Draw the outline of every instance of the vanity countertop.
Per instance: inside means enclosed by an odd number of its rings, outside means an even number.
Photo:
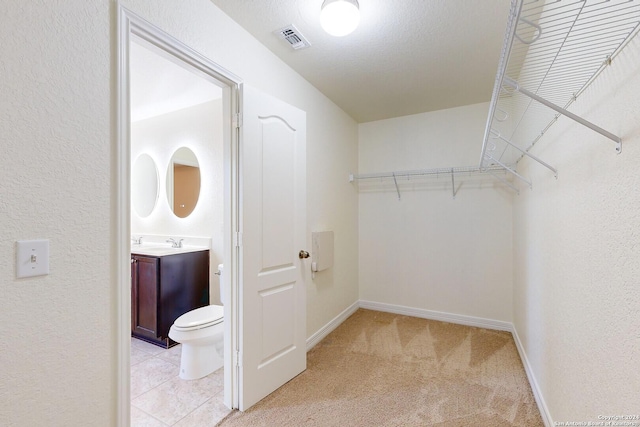
[[[131,253],[139,255],[153,256],[157,257],[185,253],[209,250],[209,248],[203,246],[187,245],[179,248],[175,248],[170,245],[154,244],[143,244],[139,245],[131,245]]]

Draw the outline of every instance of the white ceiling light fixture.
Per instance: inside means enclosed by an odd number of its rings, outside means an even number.
[[[321,9],[320,17],[321,25],[325,31],[331,35],[339,37],[349,34],[357,28],[360,19],[359,12],[359,4],[357,0],[324,0]]]

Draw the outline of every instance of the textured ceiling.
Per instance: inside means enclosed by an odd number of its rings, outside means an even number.
[[[360,0],[361,21],[356,31],[346,37],[334,37],[325,33],[319,25],[320,0],[210,0],[217,6],[339,106],[359,123],[489,101],[491,96],[511,0]],[[311,48],[295,50],[272,32],[293,23],[311,43]]]

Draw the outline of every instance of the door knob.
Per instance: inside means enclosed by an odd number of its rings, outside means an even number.
[[[299,258],[301,259],[305,259],[310,257],[308,256],[310,256],[308,252],[304,250],[301,250],[299,253]]]

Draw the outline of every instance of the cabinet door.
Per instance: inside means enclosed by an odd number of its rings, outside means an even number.
[[[158,290],[159,286],[158,275],[158,268],[159,262],[158,258],[138,256],[133,256],[132,271],[132,334],[154,339],[157,337],[158,319],[157,315],[158,309]]]

